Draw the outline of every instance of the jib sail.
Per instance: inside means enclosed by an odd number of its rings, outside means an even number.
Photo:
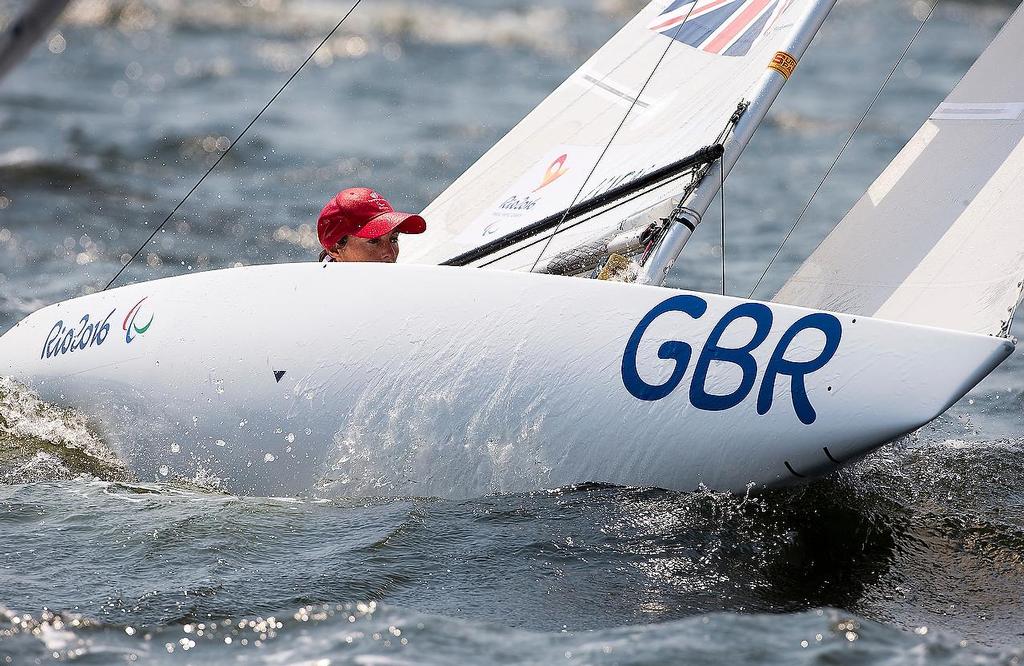
[[[786,80],[835,0],[654,0],[426,209],[430,224],[426,237],[403,252],[403,261],[438,264],[463,256],[462,264],[530,269],[557,226],[546,253],[548,257],[621,227],[627,219],[654,208],[668,212],[692,180],[668,168],[726,139],[740,103],[748,101],[758,122],[778,91],[762,94],[766,71]],[[666,179],[633,189],[629,186],[667,169]],[[572,205],[586,213],[566,215],[563,224],[536,227],[545,220],[558,222]]]

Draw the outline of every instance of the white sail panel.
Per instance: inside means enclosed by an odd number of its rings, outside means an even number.
[[[578,203],[673,163],[716,141],[740,102],[762,77],[778,51],[783,50],[804,27],[811,8],[833,4],[832,0],[657,0],[651,3],[425,210],[429,228],[424,239],[403,252],[403,262],[439,263],[514,232],[567,208],[576,199]],[[625,218],[679,195],[688,181],[680,180],[649,192],[607,214],[599,214],[553,242],[549,254],[611,230]],[[529,249],[505,262],[505,267],[529,266],[540,251],[535,238],[517,246]],[[629,117],[602,158],[602,153],[631,108]]]
[[[1012,312],[1019,300],[1024,272],[1024,143],[1024,68],[1020,68],[1020,46],[1024,41],[1024,15],[1019,9],[959,84],[858,203],[773,299],[779,302],[992,335],[1006,334]]]

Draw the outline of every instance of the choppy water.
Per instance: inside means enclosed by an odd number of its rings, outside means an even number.
[[[11,382],[0,383],[0,608],[0,662],[31,663],[59,659],[104,664],[136,661],[310,663],[656,663],[903,664],[1019,663],[1024,657],[1024,438],[1020,436],[1024,362],[1015,356],[939,421],[843,473],[807,487],[744,498],[593,486],[456,502],[436,500],[323,501],[233,497],[202,476],[163,484],[139,483],[78,415],[41,403]],[[131,252],[334,22],[342,3],[276,0],[79,0],[59,28],[0,89],[0,331],[36,307],[103,286],[125,252]],[[420,208],[602,43],[640,3],[628,0],[434,0],[427,2],[368,0],[323,56],[301,76],[128,274],[130,281],[240,263],[303,260],[314,253],[310,220],[325,196],[347,183],[372,183],[406,207]],[[728,290],[745,296],[913,30],[924,3],[844,0],[728,184]],[[859,195],[972,62],[1015,4],[944,1],[762,289],[768,295]],[[714,291],[719,277],[718,233],[710,219],[673,276],[676,283]],[[0,22],[21,3],[0,0]]]

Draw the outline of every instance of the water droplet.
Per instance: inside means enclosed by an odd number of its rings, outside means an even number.
[[[60,33],[55,33],[48,41],[48,50],[52,53],[56,55],[62,54],[66,50],[67,44],[64,36]]]
[[[163,476],[167,476],[169,473],[169,468],[165,465],[161,465],[159,469],[159,473]]]
[[[171,452],[174,453],[179,453],[180,451],[180,445],[176,443],[172,443],[170,447]]]
[[[264,457],[264,461],[268,463],[270,462],[274,462],[276,459],[274,455],[269,453],[267,453]]]

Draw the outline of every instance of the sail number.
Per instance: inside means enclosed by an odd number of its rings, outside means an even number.
[[[773,311],[765,304],[748,302],[734,308],[725,314],[712,330],[697,359],[689,389],[689,401],[695,408],[706,411],[721,411],[730,409],[742,403],[753,392],[759,372],[758,364],[752,353],[768,339],[773,323]],[[780,378],[788,378],[794,410],[802,423],[809,425],[816,421],[817,415],[808,397],[805,378],[824,367],[836,354],[842,335],[842,325],[835,316],[825,313],[814,313],[799,319],[782,335],[770,357],[757,392],[756,410],[759,415],[767,414],[773,405],[775,387]],[[672,394],[681,384],[690,364],[694,348],[686,342],[674,340],[663,342],[658,351],[658,358],[675,363],[671,376],[661,384],[651,384],[640,377],[637,366],[637,353],[641,342],[652,323],[666,313],[679,312],[698,320],[706,313],[708,306],[706,300],[693,295],[681,295],[670,298],[654,308],[637,325],[625,347],[622,364],[622,379],[627,391],[639,400],[658,401]],[[824,334],[825,344],[814,359],[800,361],[787,360],[786,352],[800,333],[813,329]],[[735,365],[741,372],[741,380],[733,391],[724,395],[710,392],[707,387],[709,371],[714,362]],[[732,326],[743,319],[754,323],[754,331],[748,342],[738,347],[722,347],[722,338]]]

